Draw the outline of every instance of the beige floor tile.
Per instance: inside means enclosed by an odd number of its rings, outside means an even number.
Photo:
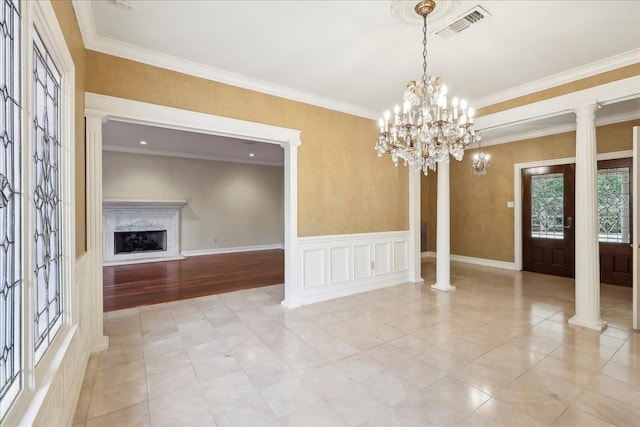
[[[95,375],[94,388],[94,392],[128,382],[136,380],[145,379],[146,374],[145,369],[144,360],[141,359],[131,363],[115,366],[111,368],[103,369],[98,370]]]
[[[519,411],[548,424],[552,424],[564,411],[568,406],[559,399],[539,392],[526,386],[516,383],[506,387],[499,393],[495,397],[497,400],[507,404]]]
[[[320,400],[321,396],[306,385],[298,378],[292,378],[268,386],[260,389],[260,392],[265,400],[277,417],[281,417],[286,416],[294,412],[297,408],[306,406]]]
[[[583,411],[608,422],[615,425],[624,426],[629,426],[636,425],[640,417],[640,408],[629,405],[616,399],[605,396],[598,392],[587,389],[579,396],[574,405],[575,409]]]
[[[629,383],[604,374],[599,374],[590,383],[587,388],[597,392],[608,397],[613,398],[633,406],[640,408],[640,386],[634,386]]]
[[[450,376],[446,376],[427,387],[423,392],[446,403],[450,407],[464,416],[470,414],[490,399],[490,395],[455,378]]]
[[[501,427],[526,426],[528,427],[549,425],[542,421],[532,417],[520,411],[508,404],[495,399],[491,399],[482,406],[463,421],[460,425],[472,425],[492,427]]]
[[[537,391],[542,394],[559,400],[568,405],[572,404],[578,397],[584,387],[563,378],[551,374],[546,371],[534,367],[518,378],[514,383],[525,386],[529,388]]]
[[[87,415],[87,419],[93,418],[113,412],[143,402],[147,400],[147,387],[145,378],[121,384],[93,392],[91,398]]]
[[[454,294],[435,293],[427,286],[401,285],[289,310],[282,307],[283,285],[273,286],[108,313],[103,320],[111,339],[111,349],[89,359],[74,421],[81,425],[253,425],[338,426],[342,425],[387,426],[465,425],[508,426],[552,425],[631,425],[639,419],[640,334],[630,331],[630,289],[602,286],[603,315],[611,326],[602,333],[567,325],[567,319],[573,315],[573,283],[570,279],[454,263],[451,274],[458,288]],[[431,260],[423,271],[429,284],[435,279]]]
[[[348,426],[345,420],[322,399],[312,404],[300,407],[288,415],[280,419],[283,426],[297,427],[302,426],[327,427],[337,427]]]
[[[613,424],[611,424],[586,412],[585,412],[569,407],[565,411],[554,424],[554,426],[563,427],[613,427]]]
[[[138,427],[145,427],[150,426],[149,409],[148,402],[145,401],[136,405],[129,407],[98,417],[87,420],[85,427],[113,427],[117,426]]]
[[[325,395],[324,399],[350,426],[358,426],[384,410],[386,407],[370,389],[358,384],[331,394]]]

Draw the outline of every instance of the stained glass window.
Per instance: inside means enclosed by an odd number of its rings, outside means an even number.
[[[40,359],[62,325],[61,266],[62,268],[61,237],[60,163],[60,86],[61,76],[38,33],[34,30],[33,76],[34,90],[33,150],[34,172],[34,211],[35,289],[35,342],[36,360]]]
[[[553,239],[564,239],[564,178],[562,173],[549,174],[535,175],[531,177],[531,237]]]
[[[21,186],[21,113],[20,95],[21,91],[20,24],[20,2],[11,0],[0,0],[0,39],[0,93],[1,97],[0,126],[0,422],[21,388],[21,333],[21,309],[22,299],[21,254],[21,198],[19,193]]]
[[[629,181],[630,173],[629,167],[602,169],[598,170],[598,208],[599,230],[599,241],[603,242],[630,243]]]

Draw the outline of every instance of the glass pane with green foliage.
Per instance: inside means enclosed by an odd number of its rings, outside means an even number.
[[[564,178],[562,173],[556,173],[552,174],[544,174],[531,176],[531,236],[539,238],[564,239],[564,234],[563,230],[564,222]]]

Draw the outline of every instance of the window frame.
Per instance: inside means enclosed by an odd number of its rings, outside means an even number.
[[[21,324],[22,388],[0,419],[10,425],[34,423],[52,385],[52,379],[63,363],[65,354],[70,350],[73,339],[79,332],[78,317],[78,288],[74,286],[75,252],[75,123],[75,66],[58,20],[50,1],[36,1],[16,0],[21,2],[21,91],[22,107],[21,130],[22,148],[21,217],[22,299],[22,315]],[[61,245],[62,256],[61,265],[62,325],[39,360],[35,358],[35,323],[34,238],[34,202],[33,123],[34,115],[33,54],[33,35],[36,30],[61,75],[60,94],[60,156],[59,160],[60,226],[63,231]]]

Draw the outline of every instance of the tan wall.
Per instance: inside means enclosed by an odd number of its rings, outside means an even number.
[[[476,116],[483,116],[533,103],[589,88],[594,87],[633,76],[640,75],[640,62],[638,63],[601,73],[565,84],[525,95],[477,109]]]
[[[299,150],[298,173],[298,207],[299,235],[303,236],[405,230],[408,226],[408,175],[405,168],[394,168],[390,159],[378,159],[373,147],[378,132],[374,121],[227,85],[87,50],[87,91],[156,104],[301,130],[302,145]]]
[[[76,118],[75,137],[76,141],[75,162],[75,188],[76,206],[75,210],[76,220],[76,256],[83,254],[86,250],[86,165],[84,106],[84,93],[86,69],[85,53],[86,53],[74,10],[70,1],[64,0],[53,0],[52,4],[71,54],[75,67],[75,100]]]
[[[507,201],[514,201],[514,164],[575,156],[575,131],[533,139],[486,147],[485,151],[491,155],[491,167],[485,176],[479,177],[472,173],[471,164],[475,150],[469,150],[461,162],[451,161],[451,254],[512,262],[514,261],[514,209],[506,207]],[[628,150],[632,149],[632,127],[640,125],[640,120],[598,127],[597,131],[598,153]],[[422,199],[423,209],[423,220],[433,224],[433,244],[429,250],[435,249],[435,213],[436,197],[435,178],[426,195],[427,200]]]
[[[187,200],[187,204],[182,208],[181,225],[181,250],[198,250],[263,245],[283,244],[284,226],[284,176],[282,167],[267,166],[114,152],[103,152],[103,195],[105,199]]]

